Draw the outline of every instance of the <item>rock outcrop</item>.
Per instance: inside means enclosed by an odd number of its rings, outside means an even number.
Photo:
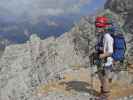
[[[6,46],[12,43],[12,42],[7,39],[4,38],[0,36],[0,59],[2,56]]]
[[[128,46],[127,44],[128,50],[128,54],[129,58],[131,61],[132,63],[133,59],[133,1],[131,0],[108,0],[105,5],[105,9],[109,9],[116,14],[118,15],[116,16],[122,17],[124,22],[122,26],[125,32],[126,32],[127,42]]]
[[[46,39],[47,40],[42,40],[38,37],[36,35],[32,35],[30,39],[27,43],[23,44],[9,45],[11,46],[6,47],[5,51],[1,59],[0,68],[0,99],[3,100],[22,100],[26,99],[29,100],[29,97],[33,97],[31,95],[33,91],[39,84],[43,83],[47,83],[48,80],[51,80],[55,78],[58,73],[64,71],[64,70],[69,68],[74,65],[79,64],[83,65],[84,63],[81,56],[77,55],[74,49],[74,47],[72,39],[69,33],[66,33],[57,39],[53,37]]]
[[[131,0],[108,0],[106,4],[105,3],[105,8],[108,8],[112,11],[118,14],[118,15],[123,17],[124,21],[125,21],[124,26],[126,30],[127,31],[131,33],[133,33],[133,28],[132,30],[133,26],[132,24],[133,24],[132,18],[133,20],[132,15],[133,17],[133,8],[132,4],[133,6],[133,1]]]

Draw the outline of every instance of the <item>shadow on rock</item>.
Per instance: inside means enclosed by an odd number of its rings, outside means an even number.
[[[64,85],[65,83],[66,87],[66,91],[74,90],[78,92],[82,92],[91,94],[92,95],[97,96],[99,93],[93,89],[91,89],[91,85],[89,83],[82,81],[70,81],[68,82],[61,82],[60,85]]]

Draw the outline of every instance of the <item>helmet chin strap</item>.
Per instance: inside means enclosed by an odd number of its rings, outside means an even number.
[[[103,34],[107,32],[104,30],[102,31],[96,31],[95,34],[97,36],[101,34]]]
[[[96,32],[101,33],[106,32],[106,29],[104,28],[96,28]]]

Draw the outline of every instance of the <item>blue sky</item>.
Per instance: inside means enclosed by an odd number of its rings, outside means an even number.
[[[81,12],[79,13],[84,14],[85,14],[85,15],[93,13],[98,9],[103,8],[104,4],[106,0],[92,0],[91,3],[89,3],[85,5],[82,7],[81,8]]]

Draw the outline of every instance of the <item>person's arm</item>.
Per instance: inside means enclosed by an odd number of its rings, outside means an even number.
[[[105,57],[109,57],[113,54],[111,53],[106,52],[102,54],[101,53],[99,57],[102,59],[107,58]]]
[[[99,57],[102,59],[107,58],[105,57],[109,57],[113,54],[111,53],[106,52],[102,54],[101,53]]]

